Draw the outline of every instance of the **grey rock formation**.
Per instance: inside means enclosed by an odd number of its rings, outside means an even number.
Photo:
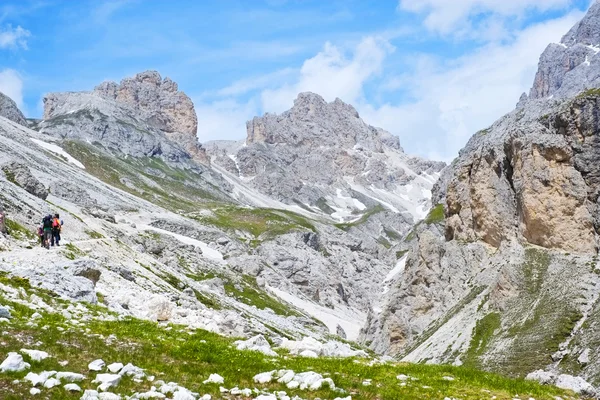
[[[82,131],[91,137],[84,138],[100,141],[105,147],[113,147],[127,154],[138,156],[148,156],[163,155],[170,160],[177,161],[190,158],[201,163],[208,163],[204,150],[198,142],[196,134],[198,122],[192,101],[185,93],[178,91],[178,85],[167,77],[163,80],[157,71],[147,71],[125,79],[118,85],[113,82],[105,82],[95,88],[92,92],[74,93],[50,93],[44,99],[44,122],[38,125],[45,133],[58,135],[62,137],[79,137]]]
[[[4,117],[23,126],[27,126],[27,122],[24,116],[15,103],[12,99],[0,92],[0,116]]]
[[[8,181],[22,188],[31,194],[45,200],[49,193],[47,188],[37,179],[33,176],[28,166],[22,163],[14,161],[3,165],[0,168],[4,173]]]
[[[474,135],[434,188],[433,198],[444,205],[445,218],[435,223],[418,225],[413,230],[409,253],[405,257],[401,270],[383,297],[370,314],[361,339],[375,350],[396,355],[407,361],[462,364],[522,376],[541,368],[549,370],[556,376],[575,371],[592,384],[600,383],[600,365],[589,352],[598,335],[598,267],[600,171],[598,167],[600,96],[598,90],[587,90],[600,86],[600,69],[594,48],[600,41],[600,4],[595,3],[583,21],[570,31],[560,45],[550,45],[541,57],[540,68],[529,98],[522,97],[516,110],[501,118],[489,128]],[[578,356],[590,363],[578,363]]]
[[[540,99],[552,96],[556,98],[566,98],[571,97],[586,89],[598,87],[600,83],[600,73],[598,73],[600,60],[598,54],[600,50],[600,2],[595,2],[584,18],[567,33],[558,44],[554,43],[549,45],[540,58],[539,68],[528,99]]]
[[[8,308],[0,305],[0,318],[4,318],[8,319],[12,318],[10,311]]]
[[[430,207],[429,193],[444,164],[408,156],[403,152],[398,138],[383,130],[366,124],[352,106],[337,99],[329,104],[320,96],[313,93],[301,93],[290,110],[279,115],[271,114],[255,118],[247,123],[247,138],[245,143],[219,142],[208,143],[207,148],[217,169],[240,184],[249,186],[263,194],[289,205],[298,205],[313,213],[324,214],[341,222],[355,220],[368,211],[378,206],[404,215],[408,223],[423,218]],[[254,199],[244,199],[250,202]]]
[[[198,142],[197,137],[198,122],[193,103],[185,93],[178,91],[178,85],[169,78],[162,79],[159,73],[155,71],[146,71],[136,75],[135,77],[123,79],[119,85],[114,82],[105,82],[95,88],[94,93],[107,100],[113,100],[120,104],[124,104],[135,110],[137,115],[143,115],[145,119],[164,132],[171,141],[178,143],[196,160],[205,164],[208,160],[204,150]]]
[[[5,222],[6,217],[5,212],[2,205],[0,205],[0,234],[7,234],[6,221]]]

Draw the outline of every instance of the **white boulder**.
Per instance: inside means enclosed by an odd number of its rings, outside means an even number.
[[[48,389],[52,388],[61,384],[59,380],[55,378],[49,378],[44,382],[43,386]]]
[[[56,378],[62,381],[73,383],[74,382],[80,382],[84,380],[85,376],[81,374],[72,372],[59,372],[56,374]]]
[[[102,392],[104,393],[99,393],[97,397],[98,400],[121,400],[121,396],[117,394],[109,392]]]
[[[555,385],[562,389],[571,390],[576,393],[585,395],[592,396],[596,395],[596,389],[590,384],[582,378],[564,374],[561,374],[556,378]]]
[[[277,371],[269,371],[271,372],[266,372],[260,373],[258,374],[253,377],[253,381],[256,383],[263,384],[271,382],[273,378],[273,374]]]
[[[244,341],[236,341],[235,343],[237,350],[248,350],[257,351],[262,353],[268,356],[272,356],[274,357],[278,355],[276,352],[271,349],[269,342],[265,339],[263,335],[258,335],[256,336]]]
[[[123,375],[132,377],[135,379],[141,379],[145,377],[145,373],[144,370],[130,363],[129,363],[123,367],[119,372],[119,375]]]
[[[102,359],[97,359],[88,364],[88,369],[91,371],[100,371],[104,368],[106,364],[105,363]]]
[[[28,355],[32,361],[40,362],[41,361],[49,357],[49,355],[47,352],[36,350],[20,349],[21,353]]]
[[[80,392],[81,390],[81,389],[77,384],[73,383],[70,383],[63,386],[66,391],[73,392]]]
[[[108,364],[107,368],[109,372],[113,373],[117,373],[125,366],[121,363],[113,363],[109,365]]]
[[[0,372],[20,372],[30,368],[30,364],[24,362],[23,357],[19,354],[14,352],[10,352],[5,360],[0,365]]]
[[[224,382],[224,378],[221,376],[217,374],[211,374],[207,380],[203,381],[204,384],[211,383],[219,384],[223,384]]]
[[[105,374],[97,374],[96,379],[91,382],[94,383],[100,383],[99,390],[104,392],[113,387],[117,386],[123,376],[116,374],[109,374],[103,373]]]

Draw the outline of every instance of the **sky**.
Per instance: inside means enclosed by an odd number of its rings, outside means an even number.
[[[406,152],[435,160],[451,161],[473,133],[492,124],[497,119],[514,108],[521,93],[530,91],[540,54],[550,42],[557,42],[584,14],[592,0],[188,0],[0,0],[0,91],[14,99],[27,117],[38,118],[43,114],[43,98],[46,93],[89,90],[105,80],[117,81],[145,70],[155,70],[179,83],[179,88],[193,99],[199,121],[198,137],[201,142],[218,139],[242,139],[246,137],[245,121],[267,112],[280,113],[290,108],[298,93],[311,90],[331,102],[337,97],[354,106],[366,122],[385,129],[398,136]]]

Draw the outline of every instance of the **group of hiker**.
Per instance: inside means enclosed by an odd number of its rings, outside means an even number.
[[[62,227],[63,223],[60,219],[59,214],[54,214],[54,216],[48,215],[44,217],[41,224],[38,228],[38,235],[40,239],[40,243],[42,247],[48,249],[52,246],[60,246],[61,234]]]
[[[37,229],[37,233],[42,247],[48,249],[52,246],[60,246],[61,234],[63,222],[57,212],[56,214],[43,217],[42,221]],[[6,224],[6,215],[1,204],[0,207],[0,234],[5,234],[9,233]]]

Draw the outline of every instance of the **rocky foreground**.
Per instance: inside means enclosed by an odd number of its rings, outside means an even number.
[[[104,306],[65,301],[51,292],[31,286],[28,281],[3,274],[0,278],[0,328],[2,332],[0,339],[0,389],[3,399],[38,398],[95,400],[144,399],[204,400],[217,399],[293,400],[321,398],[330,400],[424,398],[455,399],[579,399],[574,393],[521,380],[511,380],[494,375],[456,367],[399,364],[389,359],[372,358],[363,352],[359,357],[344,361],[329,357],[314,358],[314,353],[320,349],[318,342],[309,340],[291,345],[289,341],[277,344],[261,338],[237,342],[207,331],[168,323],[156,323],[117,315]],[[244,350],[249,346],[255,346],[255,350]]]

